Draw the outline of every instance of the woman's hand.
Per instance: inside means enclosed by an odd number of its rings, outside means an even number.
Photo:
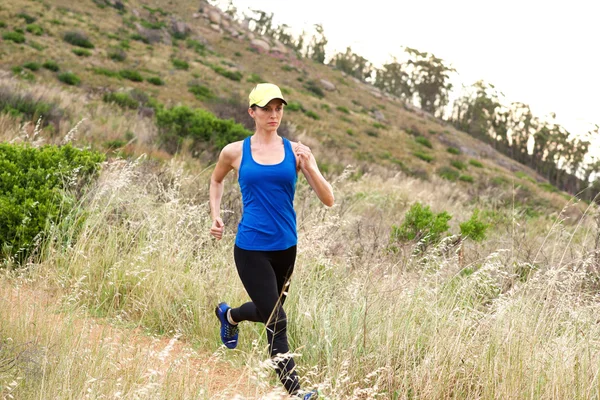
[[[213,220],[212,226],[210,230],[210,234],[218,240],[222,238],[224,230],[224,224],[221,218],[219,217],[218,217]]]
[[[299,141],[294,148],[294,152],[298,159],[298,166],[302,169],[307,168],[311,163],[311,162],[315,160],[309,147],[303,144]]]

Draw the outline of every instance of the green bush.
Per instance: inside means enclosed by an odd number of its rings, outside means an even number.
[[[119,106],[126,109],[137,109],[139,105],[139,102],[132,98],[130,94],[126,92],[113,92],[107,93],[103,96],[103,101],[109,103],[114,103]]]
[[[337,110],[341,112],[346,114],[350,114],[350,112],[348,108],[344,106],[340,106],[336,107],[336,111]]]
[[[22,18],[24,19],[27,24],[31,24],[37,20],[37,18],[30,15],[24,12],[22,12],[17,14],[17,17]]]
[[[217,118],[214,114],[202,109],[193,109],[186,106],[178,106],[168,109],[159,106],[156,115],[156,122],[159,129],[159,137],[164,148],[169,152],[174,153],[179,150],[184,139],[188,138],[192,140],[194,147],[199,148],[204,144],[210,145],[220,149],[229,143],[240,140],[252,134],[240,124],[236,123],[232,120],[225,120]]]
[[[74,53],[74,54],[80,57],[87,57],[91,56],[91,52],[89,50],[85,49],[76,48],[71,51]]]
[[[127,54],[123,49],[119,48],[112,48],[108,50],[107,55],[108,57],[114,61],[121,62],[125,61],[126,57],[127,59]]]
[[[177,69],[184,70],[188,70],[189,68],[189,63],[183,60],[173,58],[172,61],[173,66]]]
[[[286,110],[293,111],[300,111],[304,112],[304,107],[300,104],[302,103],[294,102],[289,102],[285,108]]]
[[[247,82],[252,83],[260,83],[265,81],[258,75],[253,73],[247,78]]]
[[[5,28],[7,25],[4,21],[0,21],[0,29]]]
[[[40,98],[35,98],[29,94],[22,95],[15,92],[7,86],[0,86],[0,112],[9,114],[15,117],[19,117],[24,120],[36,122],[41,115],[43,118],[41,123],[43,127],[52,123],[57,129],[65,113],[57,104],[47,102]]]
[[[433,161],[434,159],[435,158],[431,155],[426,153],[420,152],[414,152],[413,155],[418,158],[429,163]]]
[[[352,129],[348,128],[346,131],[346,133],[350,136],[354,136],[355,133],[354,132]]]
[[[73,86],[79,85],[80,81],[80,78],[75,74],[71,72],[63,72],[58,75],[58,78],[60,81],[69,85],[75,85]]]
[[[117,72],[106,68],[100,67],[95,67],[91,70],[94,74],[101,75],[109,77],[115,77],[119,78],[122,76]]]
[[[448,153],[456,155],[460,155],[461,153],[459,149],[454,147],[448,147],[447,150]]]
[[[136,82],[143,82],[144,78],[143,77],[138,71],[125,69],[119,71],[119,75],[123,78],[126,79]]]
[[[164,81],[159,77],[149,77],[145,80],[150,83],[157,86],[161,86],[164,85]]]
[[[305,113],[306,116],[315,120],[319,120],[320,119],[319,115],[315,112],[310,110],[306,110]]]
[[[483,168],[483,164],[477,160],[471,159],[470,161],[469,159],[469,164],[478,168]]]
[[[197,99],[201,100],[205,100],[210,99],[215,97],[214,95],[208,87],[200,84],[198,83],[190,83],[188,86],[188,91],[193,94],[194,94]]]
[[[206,52],[206,46],[202,43],[196,40],[192,39],[187,39],[186,42],[186,46],[189,48],[194,49],[195,52],[201,56],[204,56]]]
[[[325,97],[325,94],[323,90],[318,84],[315,80],[310,80],[304,84],[304,88],[314,95],[319,98],[321,98]]]
[[[451,181],[455,181],[459,178],[460,174],[459,172],[452,168],[448,167],[442,167],[437,170],[438,175],[444,179]]]
[[[84,48],[90,49],[94,48],[94,46],[85,34],[81,32],[69,31],[64,34],[63,39],[66,42],[72,45]]]
[[[40,68],[41,67],[39,63],[35,62],[27,62],[23,64],[23,67],[32,71],[38,71]]]
[[[41,36],[44,32],[43,28],[36,24],[28,24],[26,28],[27,32],[31,33],[37,36]]]
[[[468,238],[474,241],[479,242],[485,239],[487,230],[490,226],[479,219],[479,210],[475,209],[470,219],[469,220],[459,224],[460,228],[461,236],[464,238]]]
[[[366,132],[367,136],[374,137],[378,137],[379,135],[380,134],[376,131],[372,130],[367,130]]]
[[[24,43],[25,41],[25,36],[21,33],[10,31],[8,32],[3,33],[2,37],[3,39],[8,41],[12,41],[16,43]]]
[[[383,124],[377,122],[373,124],[373,127],[377,129],[387,129],[387,126]]]
[[[472,183],[474,182],[474,178],[472,176],[468,175],[461,175],[459,178],[459,180],[465,182]]]
[[[416,138],[415,136],[415,141],[420,144],[428,148],[432,149],[433,147],[430,141],[426,138],[422,136],[417,136]]]
[[[405,216],[404,221],[399,227],[395,225],[392,226],[391,239],[393,242],[400,241],[406,242],[409,241],[420,241],[425,249],[428,245],[438,243],[444,233],[449,229],[448,221],[453,217],[445,211],[435,215],[431,210],[429,206],[424,206],[418,202],[413,204]]]
[[[461,171],[466,169],[467,167],[467,165],[463,162],[459,160],[452,160],[450,163],[452,166]]]
[[[75,203],[75,191],[69,189],[78,189],[96,175],[99,168],[99,163],[105,159],[102,154],[86,150],[79,150],[69,145],[58,147],[49,145],[36,148],[25,145],[0,144],[0,258],[14,257],[17,261],[23,261],[44,238],[44,233],[49,225],[59,223],[62,216],[66,215]],[[68,186],[73,182],[78,186]]]
[[[211,65],[211,68],[217,73],[231,80],[240,82],[243,76],[241,72],[229,70],[217,65]]]
[[[45,62],[42,65],[44,68],[55,72],[59,70],[60,68],[58,64],[54,61],[53,60],[49,60]]]

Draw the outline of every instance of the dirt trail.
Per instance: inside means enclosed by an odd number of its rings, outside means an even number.
[[[289,398],[278,393],[278,389],[257,387],[251,376],[252,370],[246,367],[237,367],[224,359],[223,349],[212,353],[195,349],[183,338],[153,337],[143,333],[141,329],[121,327],[99,318],[92,318],[82,313],[58,312],[61,300],[57,294],[38,285],[15,285],[0,278],[0,319],[5,324],[14,324],[21,327],[20,337],[24,340],[38,340],[49,335],[67,335],[73,339],[73,345],[80,349],[119,348],[119,350],[107,355],[114,356],[114,360],[106,360],[108,364],[121,365],[123,372],[139,370],[140,366],[158,376],[173,378],[173,374],[179,374],[181,381],[189,382],[202,389],[206,396],[211,399],[276,399]],[[128,362],[133,365],[123,365]]]

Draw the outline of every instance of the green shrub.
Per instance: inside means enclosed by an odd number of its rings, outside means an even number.
[[[425,249],[428,245],[438,243],[444,233],[449,229],[448,221],[453,217],[445,211],[435,215],[431,210],[429,206],[424,206],[418,202],[413,204],[405,216],[404,221],[399,227],[395,225],[392,226],[391,239],[393,242],[400,241],[406,242],[409,241],[420,241]]]
[[[470,219],[469,220],[459,224],[460,227],[461,237],[470,239],[474,241],[479,242],[485,239],[487,230],[490,226],[479,219],[479,210],[475,209]]]
[[[200,84],[198,83],[190,83],[188,86],[188,91],[193,94],[194,94],[197,99],[201,100],[205,100],[210,99],[215,97],[214,95],[208,87]]]
[[[314,95],[319,98],[321,98],[325,97],[325,94],[323,90],[316,81],[312,80],[310,80],[304,84],[304,88]]]
[[[59,70],[60,68],[58,64],[54,61],[53,60],[49,60],[45,62],[42,65],[44,68],[55,72]]]
[[[494,176],[496,177],[492,177],[490,180],[491,185],[496,186],[503,186],[509,183],[508,179],[503,176]]]
[[[91,52],[89,50],[81,48],[76,48],[71,51],[76,55],[80,57],[87,57],[91,56]]]
[[[448,147],[447,150],[448,153],[456,155],[460,155],[461,153],[459,149],[454,147]]]
[[[37,36],[41,36],[44,32],[43,28],[36,24],[28,24],[26,28],[27,32],[31,33]]]
[[[189,63],[183,60],[173,58],[172,61],[173,66],[177,69],[184,70],[188,70],[189,68]]]
[[[243,76],[241,72],[229,70],[217,65],[210,65],[211,68],[217,73],[231,80],[236,81],[241,81],[241,80]]]
[[[126,57],[127,59],[127,54],[123,49],[119,48],[112,48],[108,50],[107,55],[108,57],[114,61],[121,62],[125,61]]]
[[[344,106],[340,106],[336,107],[336,111],[337,110],[341,112],[346,114],[350,114],[350,112],[348,108]]]
[[[372,130],[367,130],[366,132],[367,136],[374,137],[378,137],[379,135],[380,134],[376,131]]]
[[[419,152],[414,152],[413,155],[418,158],[429,163],[433,161],[434,159],[434,157],[432,155],[417,151]]]
[[[468,175],[461,175],[459,178],[459,180],[465,182],[472,183],[474,182],[474,178],[472,176]]]
[[[150,83],[157,86],[161,86],[164,85],[164,81],[159,77],[149,77],[145,80]]]
[[[196,40],[192,39],[186,39],[186,44],[188,48],[194,49],[195,52],[201,56],[204,56],[206,52],[206,46],[202,43]]]
[[[22,79],[30,81],[34,81],[35,80],[35,76],[32,72],[28,71],[26,71],[23,67],[19,66],[15,66],[11,68],[11,71],[17,76]]]
[[[130,35],[130,39],[133,40],[138,41],[148,44],[151,42],[146,37],[141,35],[137,33],[134,33]]]
[[[417,136],[416,138],[415,136],[415,141],[420,144],[428,148],[432,149],[433,147],[430,141],[426,138],[422,136]]]
[[[69,145],[58,147],[49,145],[36,148],[29,146],[0,143],[0,170],[3,174],[0,183],[0,257],[12,257],[19,262],[25,260],[44,238],[44,233],[49,225],[59,223],[62,216],[66,215],[75,203],[75,191],[69,189],[77,189],[94,177],[99,169],[99,163],[105,159],[102,154],[86,150],[79,150]],[[69,186],[70,181],[78,186]]]
[[[477,160],[471,159],[470,161],[469,159],[469,164],[475,167],[479,168],[483,168],[483,164]]]
[[[119,74],[122,78],[130,80],[136,82],[143,82],[143,77],[138,71],[125,69],[119,71]]]
[[[41,98],[35,98],[29,94],[22,95],[15,92],[7,86],[0,86],[0,112],[9,114],[15,117],[23,118],[23,120],[36,122],[41,115],[43,118],[41,124],[44,127],[52,123],[57,129],[65,113],[56,103],[50,103],[45,101]]]
[[[95,67],[91,70],[94,74],[101,75],[109,77],[115,77],[119,78],[122,76],[118,73],[120,72],[113,71],[109,69],[101,67]]]
[[[63,39],[66,42],[72,45],[84,48],[90,49],[94,48],[94,46],[85,34],[81,32],[69,31],[64,34]]]
[[[330,112],[330,108],[329,104],[323,103],[325,104],[321,104],[321,109],[326,110],[328,112]]]
[[[247,78],[247,82],[254,83],[260,83],[265,81],[258,75],[253,73]]]
[[[466,169],[467,167],[467,165],[463,162],[459,160],[452,160],[450,163],[452,166],[461,171]]]
[[[383,124],[377,122],[373,124],[373,127],[377,129],[387,129],[387,126]]]
[[[24,19],[27,24],[31,24],[37,20],[37,18],[30,15],[24,12],[22,12],[17,14],[17,17],[22,18]]]
[[[79,85],[80,81],[80,78],[75,74],[71,72],[63,72],[58,75],[58,78],[60,81],[69,85],[75,85],[73,86]]]
[[[8,41],[12,41],[16,43],[24,43],[25,41],[25,36],[21,33],[10,31],[8,32],[3,33],[2,37],[3,39]]]
[[[286,110],[293,111],[300,111],[304,112],[304,108],[301,103],[297,102],[289,102],[285,108]]]
[[[306,110],[305,113],[306,116],[315,120],[319,120],[320,118],[318,114],[311,110]]]
[[[459,178],[460,174],[459,172],[452,168],[448,167],[442,167],[437,170],[438,175],[444,179],[451,181],[455,181]]]
[[[0,29],[5,28],[6,28],[7,24],[3,21],[0,21]]]
[[[45,50],[47,46],[45,46],[39,43],[32,40],[29,40],[28,43],[29,46],[39,51]]]
[[[137,109],[139,105],[139,102],[132,98],[130,94],[126,92],[113,92],[107,93],[103,96],[103,101],[109,103],[114,103],[119,106],[126,109]]]
[[[145,20],[141,20],[140,23],[144,28],[149,29],[161,29],[165,27],[166,26],[165,22],[160,21],[158,22],[150,22]]]
[[[32,71],[38,71],[40,68],[41,67],[39,63],[35,62],[27,62],[23,64],[23,67]]]
[[[220,150],[229,143],[243,139],[252,134],[240,124],[236,123],[232,120],[225,120],[217,118],[214,114],[202,109],[193,109],[186,106],[177,106],[169,109],[159,107],[156,114],[156,122],[159,129],[159,136],[162,146],[171,153],[175,153],[181,146],[183,139],[188,138],[192,140],[193,146],[198,148],[207,144],[215,147]]]
[[[346,131],[346,133],[350,136],[354,136],[355,133],[354,132],[352,129],[348,128]]]

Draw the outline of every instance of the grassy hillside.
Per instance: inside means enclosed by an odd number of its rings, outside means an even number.
[[[237,26],[238,33],[219,33],[199,11],[199,2],[35,1],[10,0],[0,5],[0,140],[32,144],[68,142],[106,152],[108,158],[97,181],[83,193],[64,223],[48,227],[47,240],[25,265],[18,267],[5,259],[0,270],[0,394],[4,398],[248,399],[285,397],[266,361],[265,336],[260,325],[242,325],[239,346],[235,351],[223,351],[213,310],[219,300],[235,304],[248,300],[233,266],[232,246],[241,208],[235,177],[229,176],[223,200],[226,235],[220,243],[209,237],[208,182],[218,147],[185,139],[177,151],[165,144],[166,129],[158,125],[156,111],[178,105],[205,109],[250,127],[244,98],[257,80],[279,83],[289,101],[281,133],[310,145],[334,187],[337,204],[330,209],[320,205],[304,179],[298,181],[296,204],[299,232],[299,254],[286,310],[291,322],[290,337],[305,387],[317,387],[330,399],[393,399],[600,398],[598,343],[598,209],[566,197],[528,170],[451,127],[332,69],[288,54],[263,53],[253,48],[247,31]],[[403,240],[395,233],[416,201],[450,215],[448,237],[427,247],[419,240]],[[461,226],[477,208],[488,229],[481,242],[460,237]],[[191,31],[179,39],[174,38],[171,17],[186,23]],[[168,43],[144,43],[140,31]],[[333,83],[337,89],[328,92],[319,79]]]

